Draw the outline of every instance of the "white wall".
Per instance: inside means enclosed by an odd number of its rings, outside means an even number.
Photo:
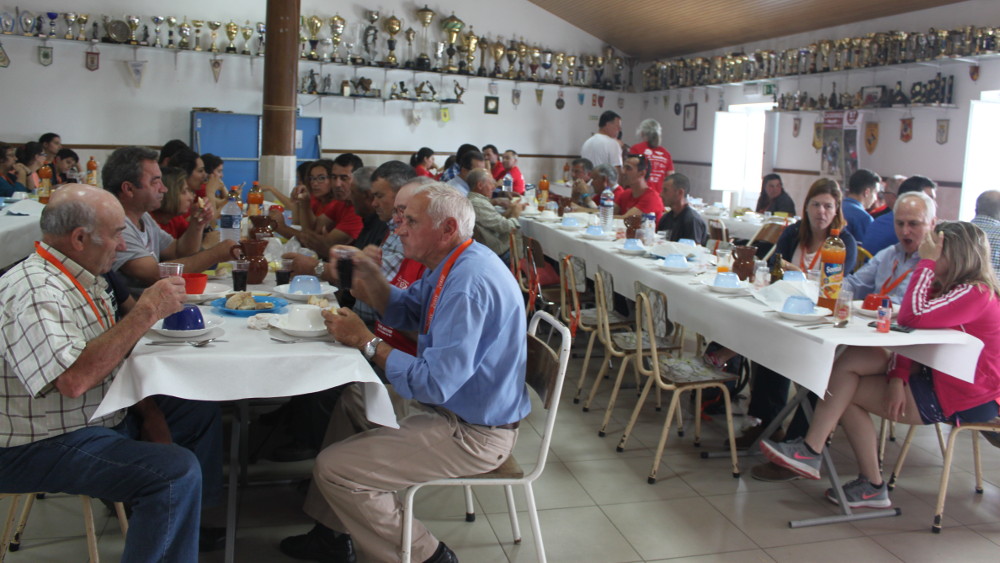
[[[171,138],[189,139],[189,114],[191,107],[211,107],[239,113],[260,113],[264,60],[221,53],[224,63],[219,83],[213,82],[209,54],[100,44],[101,68],[94,73],[84,69],[85,42],[53,41],[54,64],[43,68],[36,60],[40,39],[0,36],[13,64],[0,72],[0,96],[6,107],[0,127],[0,139],[16,143],[36,139],[43,131],[57,131],[68,146],[137,144],[158,145]],[[565,89],[566,107],[560,111],[554,106],[559,86],[545,84],[543,104],[536,104],[535,83],[523,83],[521,103],[516,109],[510,101],[514,82],[499,80],[500,114],[484,116],[483,101],[489,80],[457,78],[468,86],[461,105],[451,107],[451,122],[440,122],[435,104],[419,104],[424,113],[420,126],[410,126],[403,112],[414,104],[398,101],[385,103],[300,96],[303,115],[324,117],[324,150],[358,150],[412,151],[427,145],[446,156],[464,142],[495,145],[528,154],[573,155],[593,129],[602,108],[592,107],[589,89],[583,107],[576,101],[579,88]],[[525,0],[508,0],[500,10],[497,3],[476,2],[429,4],[439,15],[431,27],[431,38],[440,32],[440,21],[453,11],[480,35],[493,40],[499,32],[508,42],[514,29],[529,41],[556,50],[597,54],[603,43]],[[209,3],[187,0],[166,3],[147,0],[102,0],[90,12],[120,16],[127,13],[173,15],[179,18],[259,21],[265,18],[265,1],[220,0]],[[365,7],[360,3],[331,3],[304,0],[301,13],[329,18],[337,12],[348,21],[348,33],[360,25]],[[394,11],[406,26],[419,30],[413,1],[391,0],[377,5],[385,19]],[[521,162],[529,181],[536,181],[540,174],[561,171],[562,159],[528,158]],[[19,4],[22,11],[84,11],[75,0],[34,0]],[[128,81],[123,60],[149,60],[143,85],[135,89]],[[635,124],[638,120],[638,99],[631,96],[624,110],[617,110],[617,94],[611,92],[603,109],[613,108]],[[324,65],[322,73],[332,72],[335,84],[356,70],[338,65]],[[381,69],[359,68],[356,73],[382,82],[387,76]],[[408,79],[411,73],[390,70],[388,80]],[[300,62],[300,74],[320,65]],[[400,34],[398,52],[407,48]],[[13,11],[13,4],[0,9]]]

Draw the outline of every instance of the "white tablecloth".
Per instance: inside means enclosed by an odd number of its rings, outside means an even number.
[[[202,348],[187,346],[150,346],[145,343],[154,340],[170,340],[151,331],[143,337],[123,364],[103,401],[94,414],[94,418],[132,405],[147,397],[160,394],[196,400],[223,401],[253,398],[282,397],[316,392],[351,382],[363,382],[368,419],[383,426],[398,427],[387,391],[360,352],[337,343],[330,337],[291,344],[283,344],[270,340],[270,331],[248,329],[246,318],[218,315],[210,307],[202,306],[203,315],[208,319],[224,319],[222,342],[216,342]],[[294,338],[271,329],[277,337],[289,340]]]
[[[725,298],[702,285],[693,285],[695,278],[689,274],[670,274],[657,267],[655,261],[647,258],[627,256],[616,251],[618,243],[588,241],[577,235],[527,218],[521,222],[524,233],[540,241],[546,255],[557,259],[561,253],[569,253],[586,260],[588,277],[592,277],[598,264],[613,273],[615,291],[629,298],[635,298],[634,281],[640,281],[663,292],[668,297],[668,314],[670,319],[771,369],[823,396],[838,346],[880,346],[904,353],[915,360],[965,381],[972,381],[982,341],[956,330],[917,330],[909,334],[893,332],[882,335],[866,325],[871,319],[855,316],[847,328],[837,330],[831,326],[810,330],[793,326],[798,324],[767,312],[763,304],[752,298]]]
[[[33,243],[41,238],[41,231],[39,223],[39,217],[44,206],[36,201],[30,200],[23,200],[7,206],[0,210],[0,251],[0,268],[8,267],[33,252]],[[26,213],[26,216],[11,215],[8,213]]]

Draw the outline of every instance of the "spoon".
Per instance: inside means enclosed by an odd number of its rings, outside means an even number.
[[[288,340],[276,338],[272,336],[270,340],[281,343],[288,344],[303,342],[305,340],[301,339],[296,339]]]
[[[157,346],[158,345],[189,345],[198,348],[204,347],[210,343],[217,341],[220,342],[228,342],[225,340],[218,340],[218,338],[210,338],[205,340],[195,341],[183,341],[179,342],[165,341],[148,342],[147,345]]]

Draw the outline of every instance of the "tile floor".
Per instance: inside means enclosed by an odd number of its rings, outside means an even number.
[[[742,478],[732,479],[728,458],[700,459],[700,450],[692,446],[690,418],[686,438],[671,437],[654,486],[646,481],[664,415],[647,406],[624,453],[614,451],[636,398],[632,391],[621,394],[605,439],[597,437],[607,395],[606,389],[588,414],[572,403],[580,360],[573,359],[548,465],[535,490],[549,561],[580,562],[682,561],[687,562],[718,562],[927,561],[1000,562],[1000,452],[984,442],[985,494],[975,495],[971,444],[963,438],[953,467],[942,535],[931,534],[930,528],[939,479],[941,457],[933,429],[921,427],[892,498],[903,514],[898,517],[790,530],[788,520],[834,514],[835,507],[822,498],[827,481],[764,483],[750,479],[749,469],[759,458],[741,458]],[[475,491],[479,519],[466,524],[460,488],[440,488],[424,490],[417,498],[417,516],[454,549],[462,561],[488,563],[535,561],[534,543],[526,513],[519,512],[524,541],[514,546],[502,492],[482,487]],[[289,562],[276,548],[281,537],[304,532],[312,525],[300,510],[301,497],[294,485],[253,486],[244,492],[236,559],[241,562]],[[6,557],[10,563],[84,561],[86,556],[78,499],[55,494],[35,504],[21,550]],[[516,453],[525,466],[535,463],[543,417],[539,408],[522,427]],[[119,557],[123,541],[116,522],[97,507],[101,557],[113,562]],[[307,477],[310,463],[281,464],[261,462],[252,468],[255,476]],[[832,450],[839,471],[850,478],[856,470],[846,441],[838,434]],[[725,432],[717,419],[705,425],[703,443],[708,450],[721,447]],[[887,464],[894,464],[907,427],[898,427],[899,442],[887,446]],[[222,561],[222,551],[201,556],[203,563]]]

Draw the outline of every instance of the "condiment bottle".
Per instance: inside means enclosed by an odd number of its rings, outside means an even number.
[[[818,306],[834,310],[845,273],[846,247],[839,235],[841,229],[831,229],[830,234],[820,250],[822,262]]]
[[[881,305],[878,309],[877,313],[876,330],[880,333],[889,333],[891,325],[892,307],[891,302],[888,298],[884,298]]]
[[[40,168],[37,172],[40,179],[36,192],[39,202],[43,204],[47,204],[49,200],[51,189],[52,167],[47,165]]]

